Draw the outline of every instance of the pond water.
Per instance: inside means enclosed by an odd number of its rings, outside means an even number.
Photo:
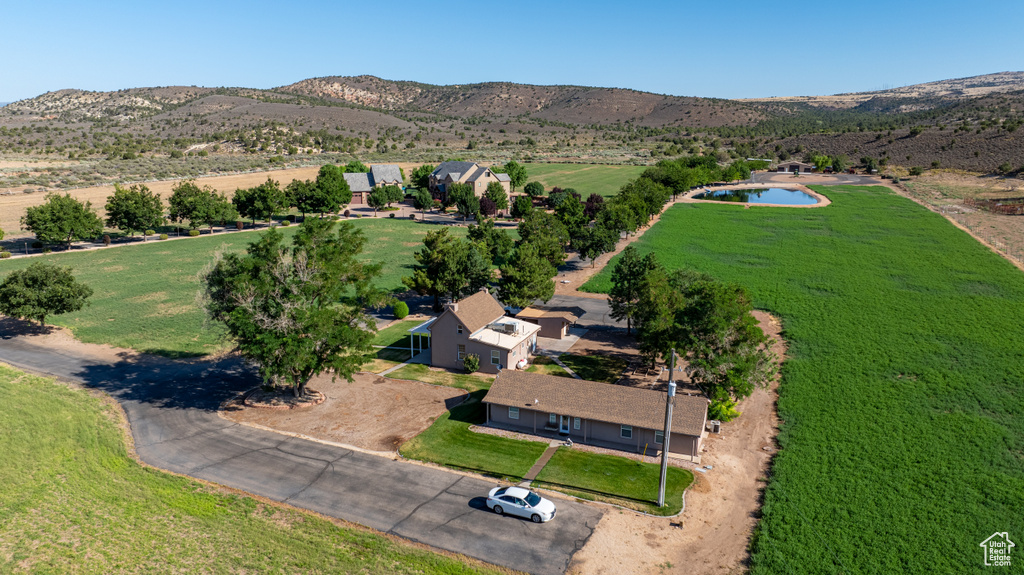
[[[811,205],[819,203],[818,199],[804,192],[794,190],[778,188],[760,188],[756,189],[745,189],[719,190],[711,192],[704,192],[695,196],[694,199],[722,201],[756,204],[807,205]]]

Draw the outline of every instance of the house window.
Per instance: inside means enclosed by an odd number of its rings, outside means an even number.
[[[628,425],[621,425],[620,430],[620,434],[621,438],[630,439],[632,438],[632,427]]]
[[[494,365],[498,365],[500,361],[500,352],[497,350],[491,350],[491,364]]]
[[[508,410],[508,415],[509,419],[519,420],[519,408],[517,407],[509,407]]]
[[[548,425],[552,426],[556,426],[557,424],[557,415],[553,413],[549,413],[549,420]]]
[[[463,332],[463,325],[459,324],[458,326],[457,324],[457,332],[458,334],[462,334]]]
[[[581,427],[581,418],[575,416],[573,424],[573,428],[578,431]]]
[[[655,443],[658,444],[664,444],[664,431],[655,431]]]
[[[461,360],[460,361],[464,359],[466,354],[466,346],[461,344],[459,345],[458,346],[458,360]]]

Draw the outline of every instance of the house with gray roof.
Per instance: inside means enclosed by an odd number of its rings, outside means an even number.
[[[358,205],[367,203],[366,198],[374,189],[389,185],[396,185],[401,187],[403,182],[401,171],[398,165],[385,164],[383,165],[372,165],[368,173],[345,173],[344,177],[353,193],[351,204]]]
[[[465,183],[471,186],[478,197],[483,195],[488,185],[492,182],[499,182],[508,194],[510,190],[510,179],[507,174],[494,172],[491,168],[487,168],[472,162],[456,161],[442,162],[428,177],[428,187],[433,195],[442,199],[447,196],[447,186],[456,183]]]
[[[636,452],[656,453],[661,451],[664,441],[664,426],[667,396],[665,392],[544,374],[505,369],[500,371],[484,399],[487,426],[539,435],[568,437],[575,442]],[[698,462],[704,440],[707,436],[706,426],[709,401],[702,395],[676,394],[674,403],[669,454]]]

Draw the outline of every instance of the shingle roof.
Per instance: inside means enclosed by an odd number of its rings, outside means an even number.
[[[383,182],[397,182],[401,183],[403,179],[398,165],[388,164],[372,165],[370,174],[373,185]]]
[[[438,180],[443,180],[449,173],[454,172],[460,174],[465,174],[476,168],[476,164],[472,162],[458,161],[447,161],[449,162],[444,162],[437,166],[431,175],[433,176]]]
[[[576,307],[568,308],[550,308],[528,307],[520,311],[516,316],[518,318],[529,319],[533,319],[557,317],[562,317],[571,322],[575,322],[583,315],[584,311],[580,308]]]
[[[496,405],[525,408],[617,424],[652,429],[662,429],[664,425],[666,393],[657,391],[576,379],[505,369],[499,373],[483,401]],[[708,402],[703,396],[676,395],[673,411],[673,432],[698,436],[704,431]]]
[[[372,186],[369,177],[369,173],[344,173],[343,175],[352,192],[368,192],[372,190]]]
[[[508,174],[504,173],[494,173],[495,177],[500,181],[505,182],[510,182],[510,178]]]
[[[504,309],[493,296],[486,292],[480,291],[457,302],[457,309],[452,312],[467,330],[468,334],[472,334],[500,317],[504,316]]]

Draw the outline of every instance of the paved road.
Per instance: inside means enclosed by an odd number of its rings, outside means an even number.
[[[0,332],[0,360],[27,370],[73,380],[107,391],[123,405],[129,419],[139,457],[150,465],[233,487],[495,564],[538,574],[563,574],[573,554],[590,536],[604,512],[581,504],[559,501],[557,520],[538,525],[515,518],[497,516],[485,508],[483,497],[495,483],[238,425],[218,417],[215,410],[222,401],[254,385],[254,376],[237,360],[190,364],[155,358],[138,361],[123,360],[111,365],[69,352],[55,352],[21,338]]]

